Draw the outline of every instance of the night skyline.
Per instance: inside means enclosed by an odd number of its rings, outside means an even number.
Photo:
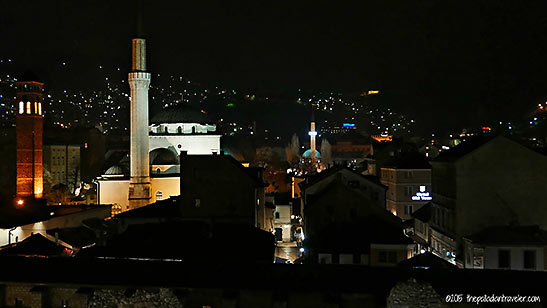
[[[543,88],[547,81],[547,62],[543,56],[547,42],[541,35],[547,20],[541,13],[545,5],[540,2],[528,2],[525,7],[510,1],[451,2],[437,3],[426,1],[388,5],[379,1],[373,1],[358,5],[340,4],[323,5],[315,3],[283,4],[224,3],[216,0],[191,4],[175,2],[161,5],[144,1],[143,29],[150,46],[149,67],[154,74],[179,75],[203,83],[252,92],[292,93],[297,90],[358,93],[371,89],[381,89],[382,103],[417,119],[421,127],[428,131],[454,129],[501,120],[517,120],[525,116],[547,97]],[[3,15],[0,30],[5,43],[0,55],[1,60],[13,59],[17,63],[8,69],[19,73],[29,68],[41,75],[50,89],[94,87],[100,82],[101,66],[117,80],[124,80],[130,66],[127,52],[131,38],[137,34],[137,8],[129,2],[77,4],[62,1],[52,2],[41,1],[31,4],[2,2]],[[25,44],[31,36],[33,44]]]

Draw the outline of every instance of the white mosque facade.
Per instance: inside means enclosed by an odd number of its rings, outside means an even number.
[[[137,112],[131,112],[131,144],[129,156],[131,164],[138,165],[140,168],[128,168],[122,164],[110,167],[97,181],[97,198],[99,204],[112,204],[114,210],[123,211],[135,208],[174,196],[180,195],[180,153],[184,152],[188,155],[206,155],[220,152],[220,139],[221,135],[216,132],[216,126],[203,110],[196,109],[185,105],[176,105],[165,108],[148,122],[148,116],[139,118]],[[144,39],[133,39],[133,62],[138,61],[140,57],[145,59]],[[148,91],[131,92],[138,96],[146,95],[145,100],[141,97],[131,97],[131,105],[146,101],[146,108],[139,107],[147,113],[148,107]],[[135,41],[143,45],[139,53],[135,53]],[[140,194],[136,203],[133,197],[137,189]],[[135,156],[148,157],[135,162]],[[143,125],[148,126],[147,130],[143,130]],[[130,82],[132,77],[133,71],[130,75]],[[142,123],[143,118],[147,121]]]

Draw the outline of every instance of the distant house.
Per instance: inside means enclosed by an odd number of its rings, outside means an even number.
[[[344,166],[337,166],[325,170],[320,173],[307,178],[305,181],[299,182],[300,194],[302,198],[302,209],[304,212],[308,203],[308,197],[318,194],[333,181],[337,178],[342,184],[362,193],[367,198],[370,203],[380,208],[385,209],[386,200],[385,196],[387,187],[380,182],[375,176],[368,175],[364,175]]]
[[[461,259],[462,237],[470,234],[474,234],[489,226],[517,224],[524,225],[538,225],[543,229],[547,228],[547,156],[502,136],[471,139],[443,153],[436,159],[432,161],[432,193],[430,229],[431,233],[431,246],[436,253],[444,257]]]
[[[274,214],[273,221],[275,229],[275,233],[277,241],[290,242],[296,240],[295,236],[297,233],[297,229],[300,228],[300,217],[296,207],[292,205],[300,201],[292,198],[290,193],[279,193],[272,195],[273,205],[275,209]]]
[[[390,224],[374,216],[370,216],[351,223],[333,223],[326,226],[317,233],[309,236],[304,243],[306,251],[305,256],[307,263],[331,264],[355,264],[375,266],[394,266],[398,263],[413,256],[415,246],[414,242],[403,234],[402,227]]]
[[[180,158],[181,172],[180,188],[181,194],[181,214],[183,218],[216,222],[233,223],[244,223],[262,228],[265,226],[264,215],[258,215],[265,208],[265,189],[267,185],[262,179],[262,169],[245,167],[238,161],[231,156],[222,154],[218,155],[187,155],[183,153]]]
[[[344,167],[337,167],[326,170],[302,183],[304,199],[304,219],[305,235],[307,239],[304,243],[306,262],[379,265],[384,266],[391,266],[411,256],[415,247],[414,242],[404,235],[402,221],[385,209],[385,193],[386,187],[371,177],[362,175]]]
[[[370,199],[367,192],[345,185],[342,179],[336,178],[320,191],[306,196],[306,203],[304,209],[304,219],[305,233],[306,237],[312,236],[320,231],[327,226],[334,223],[354,223],[360,218],[373,215],[389,223],[396,225],[401,225],[401,220],[378,205],[374,198]]]
[[[465,268],[526,270],[541,271],[547,270],[546,264],[547,232],[537,226],[492,226],[470,235],[464,236],[463,240],[464,244],[464,252]]]
[[[412,213],[431,200],[430,192],[431,188],[431,167],[426,157],[418,153],[408,153],[399,157],[387,161],[381,169],[381,182],[388,187],[386,198],[386,209],[404,220],[408,220],[412,218]]]

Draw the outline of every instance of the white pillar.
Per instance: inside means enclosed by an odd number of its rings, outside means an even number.
[[[128,79],[131,93],[130,114],[130,173],[129,198],[129,209],[137,208],[145,205],[149,203],[151,198],[151,187],[149,173],[149,144],[148,127],[149,123],[148,114],[148,92],[151,79],[151,74],[146,72],[145,57],[145,39],[133,39],[133,60],[132,71],[129,75]]]

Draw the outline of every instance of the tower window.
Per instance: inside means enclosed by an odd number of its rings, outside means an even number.
[[[38,114],[41,115],[42,115],[42,106],[40,101],[38,104]]]
[[[26,107],[26,112],[27,114],[31,114],[31,103],[28,101],[27,100]]]
[[[19,114],[23,114],[24,112],[24,103],[22,100],[19,104]]]
[[[38,103],[36,102],[34,102],[34,113],[37,114],[38,114]]]
[[[156,194],[156,200],[159,201],[163,200],[163,196],[161,191],[157,191]]]

